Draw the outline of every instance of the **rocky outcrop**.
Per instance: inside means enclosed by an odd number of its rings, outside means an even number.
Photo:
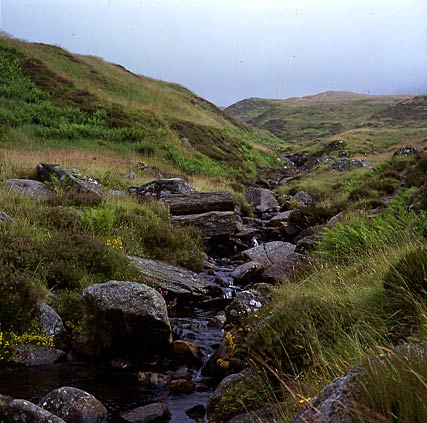
[[[51,392],[41,399],[40,406],[59,417],[68,423],[100,423],[107,417],[107,411],[103,404],[92,395],[82,390],[72,387],[62,387]]]
[[[153,181],[149,183],[138,186],[133,186],[129,188],[129,192],[139,200],[143,201],[150,198],[155,198],[160,199],[172,194],[188,194],[196,191],[195,189],[188,184],[181,178],[170,178],[168,179],[158,179]]]
[[[160,288],[164,297],[168,300],[176,300],[179,302],[197,301],[206,298],[210,295],[211,290],[216,286],[199,275],[189,270],[182,268],[138,257],[129,257],[136,265],[141,273]]]
[[[38,181],[26,179],[9,179],[4,182],[6,186],[9,190],[33,199],[39,200],[43,200],[48,198],[51,194],[51,190],[43,183]]]
[[[124,281],[110,281],[103,284],[96,284],[88,287],[83,291],[82,296],[94,315],[97,331],[102,347],[106,348],[115,347],[121,350],[130,348],[134,351],[147,352],[155,352],[162,351],[171,343],[171,329],[165,301],[161,295],[154,289],[144,284]]]
[[[63,168],[56,164],[39,163],[36,168],[37,174],[41,181],[48,182],[57,181],[66,188],[80,193],[89,194],[100,196],[104,193],[101,185],[97,180],[70,170]]]
[[[263,188],[255,187],[248,187],[246,194],[246,198],[248,202],[255,208],[255,210],[262,213],[267,211],[274,210],[278,210],[278,203],[275,197],[271,191],[267,189]]]
[[[343,171],[350,170],[356,168],[367,167],[371,167],[371,163],[363,160],[346,158],[342,158],[338,160],[332,165],[332,168],[339,171]]]
[[[178,216],[172,217],[171,222],[175,224],[197,227],[201,230],[205,237],[209,237],[230,236],[236,231],[236,216],[234,212],[223,212],[213,211],[211,212],[197,214]]]
[[[58,349],[45,346],[38,346],[26,344],[23,344],[16,346],[11,362],[16,365],[30,366],[51,364],[55,363],[59,361],[65,357],[65,352]]]
[[[122,423],[159,423],[166,422],[170,420],[171,416],[170,412],[166,404],[162,403],[154,403],[141,407],[140,407],[122,414],[121,414],[120,418]]]
[[[28,401],[20,399],[16,399],[8,402],[0,401],[0,421],[6,423],[66,423],[63,419],[36,405]]]
[[[231,193],[227,192],[202,192],[198,193],[194,192],[195,193],[183,194],[172,194],[162,198],[162,202],[168,205],[168,206],[172,215],[187,215],[204,213],[212,211],[234,211],[235,204]]]

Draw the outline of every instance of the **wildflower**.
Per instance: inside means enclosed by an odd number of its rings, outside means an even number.
[[[226,360],[224,360],[220,358],[220,359],[217,360],[217,364],[221,367],[225,369],[228,369],[230,366],[230,362]]]
[[[108,239],[106,240],[106,244],[107,246],[111,246],[113,248],[119,249],[123,249],[123,244],[122,239],[119,235],[118,237],[112,239]]]

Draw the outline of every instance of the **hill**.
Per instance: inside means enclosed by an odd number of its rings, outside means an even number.
[[[73,160],[65,165],[88,167],[93,157],[83,158],[83,151],[98,152],[98,159],[112,160],[111,156],[136,162],[140,161],[166,175],[180,175],[224,178],[241,181],[254,175],[258,165],[274,163],[274,155],[269,146],[277,141],[273,137],[252,129],[231,117],[215,106],[180,85],[159,81],[132,73],[121,66],[106,62],[100,58],[72,54],[56,46],[25,42],[0,36],[0,141],[9,156],[15,151],[22,158],[22,150],[26,153],[49,149],[51,160],[62,162],[68,158],[64,151],[80,150],[80,164]],[[124,171],[135,170],[118,163],[114,163]],[[21,172],[27,172],[23,163]]]
[[[347,155],[364,157],[376,162],[392,155],[394,151],[406,144],[422,146],[427,138],[427,130],[425,126],[427,115],[425,103],[427,96],[402,95],[392,96],[376,96],[346,92],[330,91],[311,96],[290,98],[285,100],[251,98],[232,105],[225,109],[226,113],[260,129],[266,130],[290,144],[293,151],[302,151],[315,152],[336,141],[342,141],[346,146]]]

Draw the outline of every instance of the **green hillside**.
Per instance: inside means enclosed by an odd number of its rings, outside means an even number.
[[[74,55],[56,46],[24,42],[1,36],[0,41],[0,144],[7,149],[2,153],[22,158],[27,154],[49,150],[49,158],[64,164],[78,167],[85,171],[97,171],[90,157],[84,158],[82,152],[99,153],[97,160],[111,161],[115,159],[141,161],[166,175],[183,175],[198,177],[214,177],[242,181],[253,177],[258,165],[274,163],[275,157],[269,146],[278,141],[264,133],[254,131],[235,119],[227,116],[223,111],[179,85],[159,81],[134,74],[119,65],[108,63],[100,58]],[[70,149],[79,150],[79,159],[70,157]],[[114,166],[130,171],[129,167],[117,162]],[[23,162],[21,171],[25,174],[26,170]]]
[[[376,155],[393,151],[401,145],[407,143],[420,144],[427,136],[425,124],[427,119],[426,96],[401,95],[397,96],[375,96],[345,92],[330,91],[311,96],[281,100],[259,99],[249,99],[241,101],[226,108],[225,112],[255,127],[266,130],[292,145],[294,149],[308,151],[336,140],[344,141],[353,155]],[[370,158],[377,162],[375,157]]]

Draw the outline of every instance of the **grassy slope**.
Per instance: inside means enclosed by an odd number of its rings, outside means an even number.
[[[427,113],[425,96],[402,95],[398,96],[374,96],[344,92],[335,92],[331,91],[301,98],[292,98],[284,100],[252,99],[244,100],[225,109],[227,113],[259,128],[266,129],[282,139],[292,143],[297,150],[312,151],[334,140],[344,140],[351,155],[362,156],[374,161],[379,161],[390,155],[398,146],[409,143],[421,145],[427,137],[427,131],[425,124]],[[403,114],[405,118],[398,118]]]
[[[55,159],[54,151],[58,152],[56,160],[64,164],[60,158],[64,157],[68,164],[79,167],[82,171],[94,169],[94,164],[87,168],[94,152],[103,161],[123,159],[142,162],[159,169],[164,175],[184,175],[195,178],[214,177],[230,181],[240,181],[255,174],[257,165],[274,163],[274,155],[269,146],[277,141],[268,135],[251,129],[224,114],[220,109],[181,86],[156,80],[133,74],[120,66],[108,63],[99,58],[74,55],[56,46],[23,42],[5,37],[0,37],[0,59],[2,72],[0,76],[0,141],[5,147],[1,154],[20,156],[31,151],[50,151],[47,155]],[[68,160],[69,149],[87,152],[87,158],[79,162]],[[135,170],[121,163],[115,164],[123,170]],[[183,137],[187,138],[190,144],[182,142]],[[99,166],[99,172],[105,171],[105,167]],[[20,173],[28,173],[24,166]]]

